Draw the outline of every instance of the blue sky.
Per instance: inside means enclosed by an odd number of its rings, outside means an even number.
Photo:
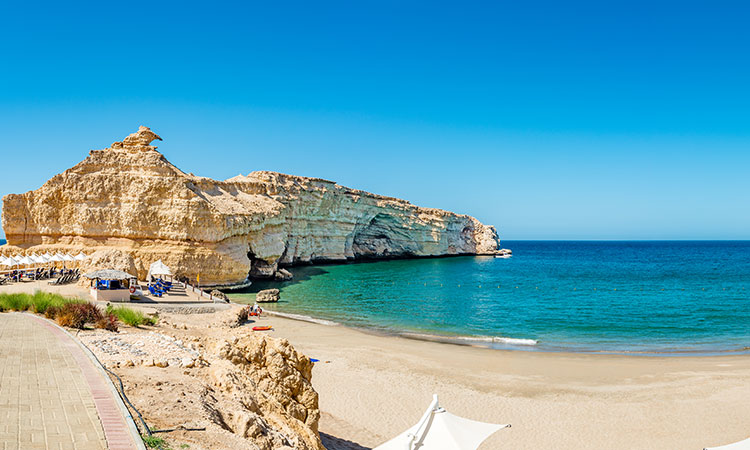
[[[103,148],[145,124],[164,137],[159,149],[182,170],[221,179],[259,169],[327,178],[349,186],[472,215],[496,226],[504,239],[750,239],[750,71],[749,4],[741,2],[408,2],[164,3],[120,2],[6,4],[1,22],[0,125],[2,164],[0,195],[36,189],[48,178],[83,159],[91,148]]]

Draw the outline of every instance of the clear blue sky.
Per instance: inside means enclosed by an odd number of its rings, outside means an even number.
[[[405,2],[114,2],[100,2],[5,3],[0,31],[0,149],[2,153],[0,195],[37,189],[46,179],[85,158],[89,149],[106,147],[145,124],[163,137],[160,150],[182,170],[221,179],[257,169],[329,178],[345,185],[407,199],[416,204],[467,213],[496,226],[504,239],[750,239],[750,4],[743,2]]]

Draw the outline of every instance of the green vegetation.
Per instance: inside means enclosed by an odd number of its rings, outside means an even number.
[[[153,436],[142,436],[145,445],[150,448],[161,449],[165,450],[168,449],[167,442],[162,438],[158,437],[151,435]]]
[[[109,306],[107,309],[107,313],[116,317],[121,321],[131,326],[137,327],[141,325],[155,325],[157,321],[155,318],[144,315],[143,313],[124,306],[113,307]]]
[[[45,314],[49,308],[62,308],[65,304],[74,303],[82,303],[85,301],[78,299],[69,299],[56,294],[39,291],[33,294],[20,293],[0,294],[0,312],[8,310],[13,311],[31,311],[40,314]]]
[[[104,314],[93,304],[80,299],[72,299],[56,294],[38,291],[33,294],[20,293],[0,294],[0,312],[7,311],[28,311],[43,315],[49,319],[56,319],[61,326],[83,329],[87,324],[91,324],[98,328],[114,331],[118,330],[116,316],[109,314]]]

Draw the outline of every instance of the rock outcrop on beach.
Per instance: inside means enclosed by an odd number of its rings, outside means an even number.
[[[311,383],[313,363],[294,349],[285,339],[275,339],[252,334],[230,341],[219,342],[216,354],[222,359],[213,363],[210,370],[215,390],[222,394],[212,397],[220,399],[207,404],[212,411],[215,421],[239,436],[249,439],[262,448],[284,448],[289,447],[302,450],[323,450],[318,434],[319,419],[318,396]]]
[[[37,190],[21,194],[10,194],[3,198],[2,224],[9,246],[5,251],[12,251],[14,246],[37,252],[116,250],[129,254],[138,277],[145,277],[151,262],[161,259],[178,275],[195,279],[199,274],[201,285],[238,285],[250,277],[288,277],[280,267],[302,263],[362,259],[478,254],[494,254],[499,247],[496,230],[469,216],[436,209],[418,207],[407,201],[348,188],[327,180],[260,171],[220,181],[184,173],[168,161],[151,143],[160,137],[144,126],[139,131],[103,150],[93,150],[81,163],[53,177]]]

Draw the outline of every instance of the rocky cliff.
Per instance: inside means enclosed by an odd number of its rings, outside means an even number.
[[[103,150],[92,150],[87,158],[77,165],[50,179],[39,189],[22,194],[10,194],[3,198],[2,224],[9,245],[37,251],[58,250],[70,251],[119,250],[133,258],[128,264],[144,277],[150,264],[160,258],[177,273],[193,278],[200,274],[201,284],[234,284],[244,282],[249,276],[268,277],[278,274],[280,266],[319,261],[343,261],[356,259],[481,254],[492,254],[498,250],[498,238],[494,227],[484,225],[472,217],[442,210],[418,207],[406,201],[348,188],[327,180],[262,171],[219,181],[184,173],[168,161],[151,143],[160,137],[144,126],[139,131]]]

